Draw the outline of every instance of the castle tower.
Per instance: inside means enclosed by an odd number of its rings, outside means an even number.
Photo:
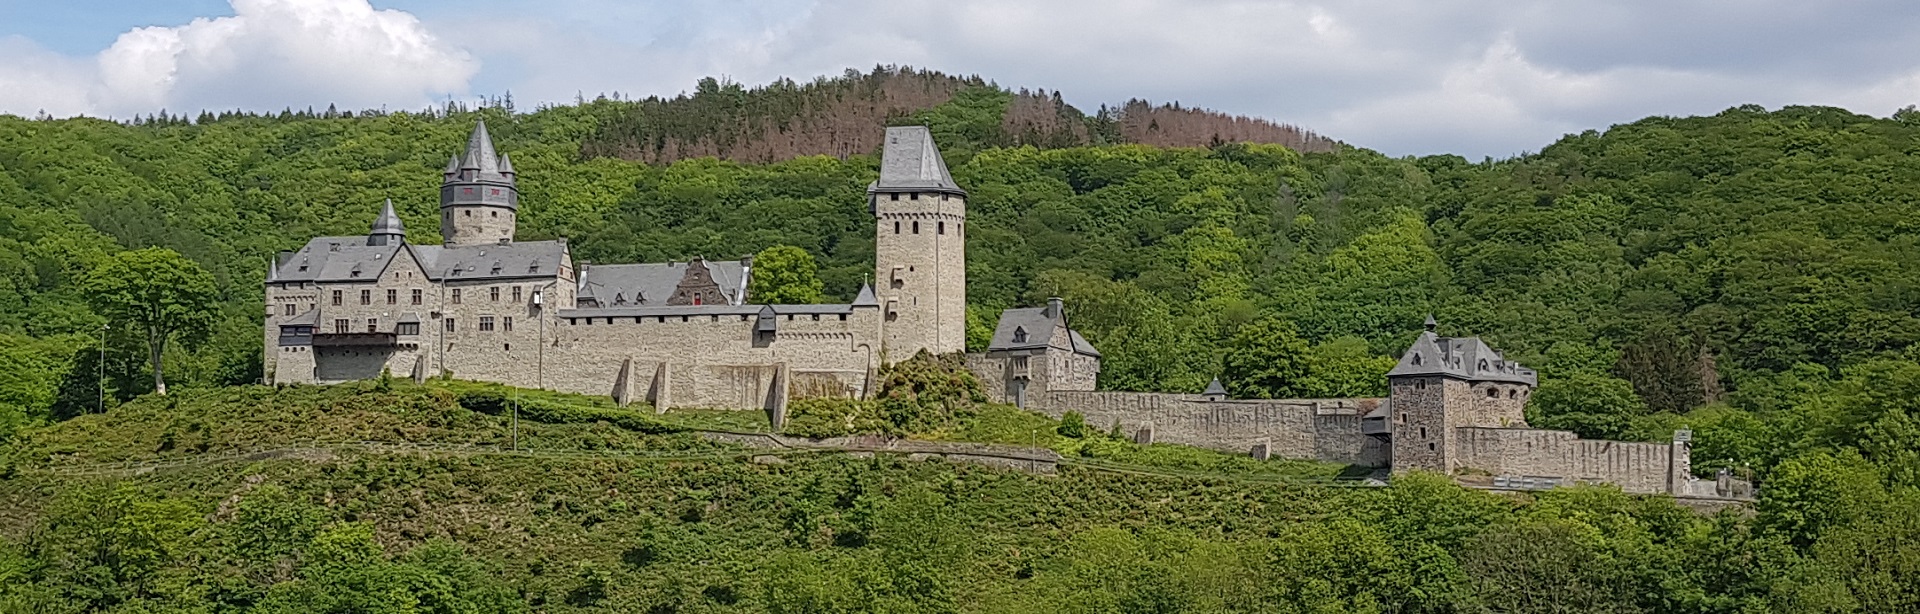
[[[1536,372],[1506,359],[1476,337],[1452,338],[1436,336],[1434,322],[1429,318],[1427,332],[1422,333],[1388,374],[1390,390],[1391,463],[1395,474],[1411,470],[1425,470],[1450,474],[1461,465],[1456,446],[1459,428],[1525,428],[1524,408],[1537,381]]]
[[[405,232],[403,224],[396,214],[391,200],[387,199],[379,216],[371,227],[367,245],[372,246],[378,246],[397,245],[405,242]]]
[[[869,206],[876,217],[876,293],[883,309],[883,350],[889,362],[903,361],[923,349],[939,354],[965,351],[966,320],[965,221],[966,192],[954,183],[928,129],[924,126],[888,127],[885,137],[879,179],[868,187]]]
[[[477,245],[510,242],[514,236],[518,204],[516,177],[510,161],[506,156],[498,156],[483,120],[478,123],[471,135],[464,155],[452,158],[443,174],[443,184],[441,192],[441,234],[447,245]]]

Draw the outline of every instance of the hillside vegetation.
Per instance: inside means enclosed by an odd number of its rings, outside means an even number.
[[[1758,513],[1704,516],[1662,499],[1588,487],[1512,497],[1462,489],[1437,476],[1408,476],[1383,489],[1237,479],[1234,470],[1183,478],[1104,472],[1067,465],[1054,477],[887,456],[787,455],[780,465],[746,461],[751,453],[649,426],[637,430],[616,424],[520,422],[522,454],[483,450],[393,451],[319,447],[300,455],[166,465],[150,472],[85,475],[92,461],[189,459],[230,450],[333,439],[506,445],[509,417],[469,409],[458,401],[490,387],[366,383],[339,387],[245,388],[144,397],[107,413],[25,430],[0,451],[0,612],[1347,612],[1620,612],[1895,611],[1913,603],[1914,568],[1880,562],[1912,559],[1920,500],[1886,492],[1872,480],[1769,491]],[[538,403],[573,403],[550,394]]]

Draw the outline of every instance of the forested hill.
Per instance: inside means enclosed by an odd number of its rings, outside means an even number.
[[[694,157],[715,157],[739,162],[766,163],[813,155],[844,156],[877,152],[884,126],[912,123],[935,127],[946,149],[970,153],[986,148],[1026,145],[1048,148],[1104,144],[1135,143],[1169,147],[1203,147],[1225,142],[1281,144],[1300,151],[1330,151],[1338,143],[1299,127],[1172,104],[1155,105],[1139,98],[1089,114],[1064,103],[1059,91],[1006,90],[975,76],[961,77],[903,67],[877,67],[866,75],[850,69],[842,76],[801,84],[784,79],[754,89],[709,78],[701,80],[694,92],[671,98],[652,97],[628,104],[584,142],[587,156],[608,156],[659,164]]]
[[[1474,164],[1453,155],[1397,160],[1355,147],[1304,153],[1275,145],[1225,143],[1203,149],[1126,144],[1055,148],[948,148],[955,179],[970,190],[969,289],[973,343],[981,343],[997,309],[1065,296],[1076,324],[1106,355],[1100,385],[1115,389],[1197,391],[1217,374],[1240,396],[1342,396],[1380,393],[1381,373],[1433,312],[1445,334],[1477,334],[1542,373],[1534,423],[1605,437],[1666,438],[1677,425],[1695,428],[1698,467],[1768,467],[1806,450],[1852,447],[1890,468],[1920,456],[1906,410],[1920,389],[1920,251],[1914,205],[1920,198],[1920,122],[1910,113],[1883,120],[1829,108],[1738,108],[1711,117],[1657,118],[1567,137],[1527,157]],[[384,198],[392,198],[416,243],[436,242],[438,171],[482,116],[522,176],[521,239],[570,237],[577,257],[598,262],[737,257],[777,245],[796,245],[817,258],[828,296],[848,300],[872,268],[871,223],[861,195],[877,164],[870,155],[804,157],[760,166],[699,157],[661,166],[581,153],[647,104],[607,100],[516,114],[500,108],[465,113],[167,119],[129,125],[101,121],[0,119],[0,437],[17,422],[50,420],[93,409],[101,324],[79,283],[113,253],[156,245],[177,250],[214,274],[221,314],[203,342],[172,345],[166,357],[175,386],[192,388],[258,380],[262,281],[268,256],[318,235],[364,234]],[[119,326],[106,331],[110,396],[125,399],[151,389],[141,336]],[[936,128],[942,143],[968,143],[963,122]]]

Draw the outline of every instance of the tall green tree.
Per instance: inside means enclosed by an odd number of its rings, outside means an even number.
[[[1240,398],[1287,398],[1295,396],[1309,374],[1309,343],[1300,337],[1297,329],[1291,322],[1268,317],[1243,327],[1231,340],[1223,360],[1222,382],[1229,392]]]
[[[748,294],[749,301],[762,304],[813,304],[823,301],[823,283],[818,274],[818,268],[813,256],[802,248],[788,245],[776,245],[760,252],[754,259]]]
[[[131,327],[143,332],[148,349],[156,392],[163,395],[167,392],[163,371],[162,358],[168,342],[175,339],[191,342],[204,337],[210,330],[217,316],[215,311],[217,296],[213,276],[196,263],[170,249],[155,247],[115,254],[88,274],[82,289],[93,308],[113,326]]]

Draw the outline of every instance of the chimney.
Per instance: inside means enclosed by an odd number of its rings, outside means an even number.
[[[1050,297],[1047,306],[1043,314],[1050,319],[1058,319],[1062,318],[1064,311],[1063,299],[1059,297]]]

